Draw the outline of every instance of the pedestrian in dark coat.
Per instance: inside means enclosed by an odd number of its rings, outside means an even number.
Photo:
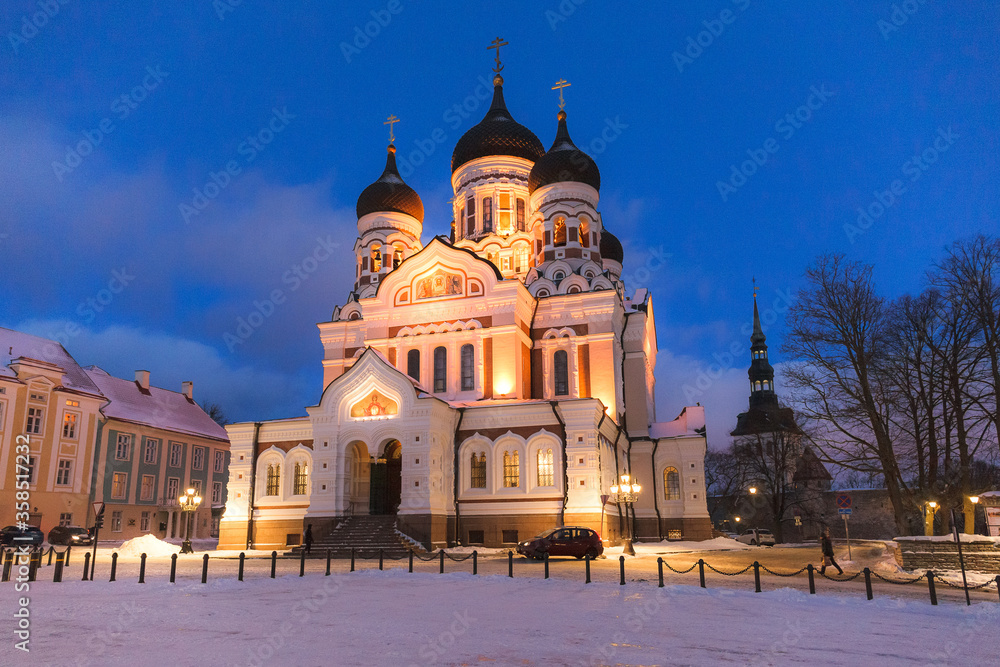
[[[823,529],[820,541],[823,559],[820,573],[824,575],[827,565],[832,565],[837,568],[839,574],[843,574],[843,570],[835,560],[834,555],[834,550],[830,534],[829,527]]]
[[[307,554],[311,552],[311,548],[313,541],[313,537],[311,523],[306,528],[303,542],[304,546],[304,550]]]

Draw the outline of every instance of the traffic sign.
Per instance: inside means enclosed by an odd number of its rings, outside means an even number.
[[[840,515],[842,515],[846,517],[851,515],[852,513],[852,509],[850,508],[841,508],[838,510]]]
[[[850,509],[852,506],[852,499],[850,495],[846,494],[839,494],[836,501],[838,509]]]
[[[92,503],[95,514],[98,516],[102,514],[104,507],[104,502],[97,501]]]

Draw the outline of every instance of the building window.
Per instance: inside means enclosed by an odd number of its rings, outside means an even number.
[[[511,200],[511,195],[508,193],[499,193],[498,197],[497,220],[497,229],[498,233],[504,236],[508,236],[514,231],[513,226]]]
[[[225,452],[220,450],[215,452],[214,469],[215,472],[219,473],[223,472],[225,463]]]
[[[461,388],[463,391],[474,390],[474,348],[472,344],[466,344],[461,347]]]
[[[525,232],[525,218],[526,208],[524,199],[518,198],[516,201],[516,223],[518,232]]]
[[[412,349],[407,352],[407,374],[413,379],[418,382],[420,381],[420,351],[416,349]]]
[[[150,511],[142,511],[140,517],[140,531],[144,532],[148,532],[150,527]]]
[[[33,456],[28,456],[28,462],[27,466],[28,470],[27,472],[28,480],[29,484],[34,485],[36,481],[37,458]]]
[[[268,496],[277,496],[279,492],[280,465],[269,464],[267,468],[266,486],[265,495]]]
[[[485,530],[469,530],[468,533],[468,545],[483,545],[485,541]]]
[[[47,396],[43,393],[39,393],[31,392],[29,395],[30,400],[34,401],[43,402],[47,402]]]
[[[553,356],[554,376],[554,393],[558,396],[569,395],[568,376],[568,356],[566,350],[556,350]]]
[[[483,197],[483,229],[484,233],[488,233],[492,231],[493,221],[493,201],[492,197]]]
[[[567,236],[565,218],[559,216],[554,223],[554,232],[553,236],[554,242],[554,246],[565,246],[567,241],[566,236]]]
[[[111,528],[112,532],[122,532],[122,511],[113,511],[111,521]]]
[[[466,236],[471,237],[475,235],[475,199],[471,196],[467,199],[465,208],[466,220]]]
[[[195,470],[203,470],[205,462],[205,447],[194,447],[192,454],[192,468]]]
[[[520,273],[526,271],[529,263],[529,245],[522,243],[515,246],[514,253],[514,268],[515,272]]]
[[[382,262],[381,244],[374,244],[371,249],[370,253],[371,261],[370,259],[371,273],[377,273],[381,272]]]
[[[221,503],[222,499],[222,482],[214,482],[213,485],[212,497],[212,501],[213,505],[217,505]]]
[[[590,247],[590,227],[589,220],[585,217],[580,217],[579,232],[580,243],[585,247]]]
[[[142,475],[141,486],[140,499],[144,501],[154,501],[155,481],[155,475]]]
[[[68,439],[76,439],[77,435],[77,425],[78,417],[77,413],[67,412],[64,413],[63,428],[63,438]]]
[[[72,525],[72,513],[61,513],[59,519],[59,526],[63,527]]]
[[[126,499],[127,481],[127,473],[121,472],[116,472],[113,474],[111,494],[112,498],[117,499]]]
[[[170,505],[177,503],[179,496],[179,478],[172,477],[167,479],[166,490],[166,500]]]
[[[58,463],[56,483],[57,485],[64,486],[69,485],[71,481],[72,461],[64,459],[60,459]]]
[[[191,486],[194,490],[196,496],[202,496],[202,480],[196,479],[191,481]]]
[[[665,500],[681,500],[680,478],[677,469],[673,467],[669,467],[664,470],[664,486]]]
[[[519,487],[519,452],[515,451],[511,452],[505,451],[503,455],[504,475],[504,487],[509,488]]]
[[[169,465],[172,467],[180,467],[181,465],[183,450],[183,445],[176,443],[171,443],[170,458]]]
[[[447,351],[445,347],[437,347],[434,351],[434,384],[433,391],[438,393],[447,391]]]
[[[399,248],[395,248],[393,254],[393,261],[392,268],[395,269],[399,267],[403,260],[403,251]]]
[[[27,434],[41,434],[44,414],[44,408],[29,407],[27,410],[27,421],[25,430]]]
[[[537,451],[537,464],[538,486],[554,486],[554,474],[553,451],[551,448]]]
[[[0,401],[0,432],[4,431],[4,421],[5,407],[6,403],[4,401]]]
[[[128,460],[130,456],[130,452],[132,441],[132,434],[118,434],[116,446],[116,460]]]
[[[296,462],[294,466],[293,489],[293,495],[307,495],[307,476],[308,466],[303,462]]]
[[[518,530],[502,530],[502,542],[505,544],[516,544],[518,541]]]
[[[146,438],[144,449],[144,462],[148,464],[155,464],[157,459],[158,440]]]
[[[484,452],[477,455],[474,451],[471,455],[471,487],[486,489],[486,456]]]

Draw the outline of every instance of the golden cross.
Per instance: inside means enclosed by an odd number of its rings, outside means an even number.
[[[396,117],[391,114],[383,124],[385,125],[389,125],[390,129],[390,144],[394,143],[394,136],[393,125],[400,120]]]
[[[500,59],[500,47],[508,45],[508,42],[504,41],[498,36],[487,49],[496,49],[496,64],[493,70],[495,73],[499,73],[503,68]]]
[[[563,89],[572,85],[564,79],[560,79],[552,88],[554,90],[559,89],[559,105],[561,110],[565,109],[564,108],[565,104],[563,93]]]

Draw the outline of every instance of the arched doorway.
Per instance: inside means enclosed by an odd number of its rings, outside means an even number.
[[[369,509],[371,514],[397,514],[401,499],[401,469],[402,465],[401,452],[401,443],[397,440],[391,440],[385,444],[382,456],[371,465]]]

